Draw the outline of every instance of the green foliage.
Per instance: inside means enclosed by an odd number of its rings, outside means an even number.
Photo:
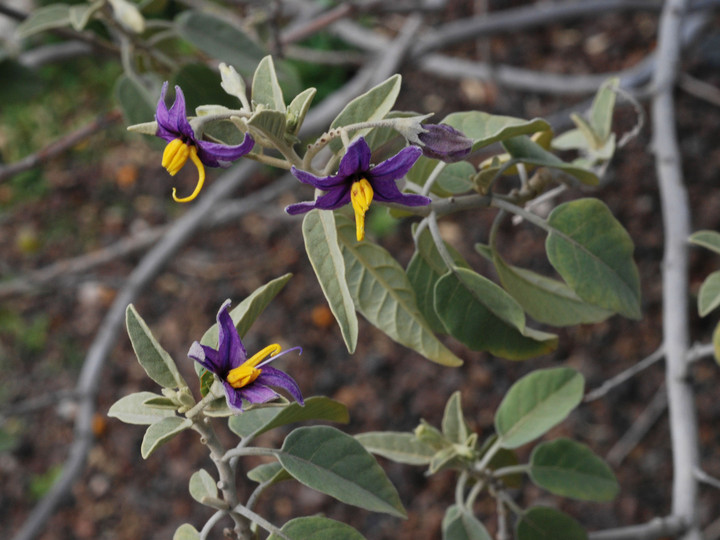
[[[218,495],[218,490],[216,482],[208,472],[203,469],[200,469],[192,474],[189,483],[189,491],[192,497],[198,502],[203,503],[206,498],[216,498]]]
[[[506,116],[494,115],[480,111],[457,112],[449,115],[442,122],[457,129],[473,140],[473,151],[499,141],[504,141],[522,135],[526,135],[549,130],[550,126],[545,120],[537,118],[532,120],[526,120]]]
[[[41,474],[33,475],[30,479],[29,486],[30,496],[35,500],[39,500],[49,491],[60,476],[62,472],[62,465],[53,465]]]
[[[200,540],[200,534],[195,527],[190,524],[183,524],[176,530],[173,536],[173,540]]]
[[[293,540],[364,540],[364,537],[353,528],[343,523],[327,518],[318,516],[296,518],[289,521],[280,530]],[[272,534],[267,540],[282,540],[282,537],[276,534]]]
[[[160,446],[164,444],[192,425],[192,420],[176,416],[169,416],[149,426],[146,431],[141,444],[141,456],[145,459]]]
[[[379,455],[396,462],[412,465],[429,465],[436,452],[432,447],[421,441],[413,434],[409,433],[386,431],[380,432],[370,432],[358,434],[354,437],[370,452]]]
[[[571,517],[557,510],[546,507],[537,506],[532,508],[523,514],[516,527],[516,536],[518,540],[587,540],[587,534],[581,526]]]
[[[491,540],[491,537],[485,528],[472,514],[465,506],[451,505],[447,509],[442,522],[442,535],[443,540]]]
[[[283,95],[271,56],[265,56],[258,65],[253,76],[252,89],[252,100],[255,108],[263,107],[275,111],[285,112],[286,106]]]
[[[164,407],[153,407],[146,402],[154,398],[160,398],[160,396],[151,392],[138,392],[123,397],[113,404],[108,412],[108,416],[116,418],[126,423],[142,425],[151,425],[165,418],[175,416],[175,411]]]

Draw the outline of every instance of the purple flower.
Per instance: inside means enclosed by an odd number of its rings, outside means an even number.
[[[269,387],[279,387],[287,390],[298,403],[304,406],[304,401],[298,386],[292,378],[279,370],[266,365],[286,353],[301,348],[295,347],[280,354],[281,346],[274,344],[264,348],[249,359],[228,310],[230,302],[228,299],[221,307],[217,315],[218,329],[218,350],[203,345],[196,341],[191,346],[188,356],[216,375],[222,382],[229,407],[240,413],[243,409],[243,400],[252,404],[268,402],[278,397],[278,393]]]
[[[460,131],[446,124],[423,124],[420,126],[426,130],[418,134],[418,138],[422,145],[422,151],[425,156],[447,162],[455,162],[464,159],[472,150],[473,141],[467,137]]]
[[[355,213],[357,241],[364,239],[364,218],[372,200],[397,203],[408,206],[422,206],[430,203],[432,199],[419,195],[401,193],[395,181],[401,178],[409,171],[421,154],[421,150],[416,147],[408,146],[392,157],[374,166],[370,165],[371,151],[364,138],[360,137],[349,145],[345,154],[341,159],[337,174],[321,178],[302,170],[293,167],[290,172],[302,182],[311,185],[326,192],[311,202],[303,202],[287,206],[285,210],[292,215],[304,213],[312,209],[333,210],[351,202]]]
[[[224,167],[248,153],[254,147],[254,139],[247,133],[242,143],[236,146],[229,146],[202,140],[197,138],[192,127],[187,119],[185,99],[182,91],[179,86],[175,86],[176,94],[175,101],[169,110],[165,103],[165,97],[168,85],[167,80],[163,85],[155,116],[158,126],[156,135],[168,142],[163,154],[162,165],[173,176],[184,166],[189,157],[198,168],[199,178],[195,189],[190,196],[183,198],[178,198],[173,187],[173,199],[178,202],[189,202],[197,196],[203,185],[205,178],[205,172],[204,165],[211,167]]]

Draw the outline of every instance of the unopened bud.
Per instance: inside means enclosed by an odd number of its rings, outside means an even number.
[[[145,28],[145,19],[134,4],[126,0],[109,0],[112,7],[116,20],[126,29],[137,34],[144,32]]]
[[[422,148],[423,154],[427,157],[441,160],[447,162],[454,162],[463,160],[472,150],[473,141],[458,130],[446,124],[422,124],[425,131],[418,134],[418,138],[422,144]]]

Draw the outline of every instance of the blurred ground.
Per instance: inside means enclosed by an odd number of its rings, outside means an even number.
[[[228,297],[236,303],[264,282],[290,271],[296,275],[253,328],[245,343],[249,350],[274,342],[304,348],[302,357],[285,357],[283,367],[297,379],[306,396],[324,394],[344,402],[350,409],[352,423],[341,428],[352,434],[373,430],[412,430],[421,418],[439,426],[444,404],[453,391],[461,389],[466,417],[482,437],[492,433],[493,413],[508,387],[524,373],[540,367],[563,364],[582,370],[591,388],[650,354],[660,345],[662,228],[648,126],[616,156],[601,188],[590,192],[605,201],[634,238],[643,287],[644,319],[636,323],[615,317],[604,323],[561,331],[560,347],[552,356],[516,364],[449,344],[466,362],[460,369],[441,368],[394,343],[362,320],[357,354],[348,356],[337,329],[327,316],[324,300],[304,254],[299,220],[285,218],[282,206],[309,194],[297,191],[234,223],[200,235],[186,246],[135,304],[190,381],[194,374],[186,349],[212,323],[219,305]],[[138,136],[126,135],[119,125],[53,162],[27,181],[38,193],[10,181],[0,185],[0,270],[5,278],[108,245],[134,231],[167,223],[185,210],[170,201],[171,178],[160,168],[160,150]],[[194,433],[183,433],[143,462],[138,452],[144,430],[103,416],[112,403],[130,392],[155,389],[135,360],[126,335],[122,335],[103,373],[96,429],[98,440],[89,457],[87,469],[67,502],[51,520],[41,540],[98,539],[167,539],[182,521],[201,525],[212,514],[189,498],[186,485],[193,470],[211,465]],[[25,400],[72,389],[86,351],[109,304],[140,256],[135,254],[31,293],[3,299],[0,308],[0,406],[14,408]],[[655,47],[657,16],[647,13],[629,16],[609,15],[517,35],[503,35],[454,50],[455,54],[477,58],[489,49],[495,62],[563,73],[599,73],[631,67]],[[453,502],[454,475],[448,471],[426,479],[421,469],[383,462],[411,516],[406,522],[343,505],[292,483],[279,484],[262,497],[257,512],[275,522],[319,512],[356,526],[369,540],[435,540],[445,507]],[[16,531],[65,458],[72,435],[73,402],[60,394],[51,406],[6,418],[0,455],[0,537],[7,538]],[[558,504],[591,530],[643,522],[668,513],[672,471],[667,422],[662,418],[616,470],[623,491],[616,501],[607,504],[577,503],[551,497],[529,485],[518,495],[520,504]],[[407,68],[397,109],[446,112],[474,109],[522,117],[544,116],[566,108],[578,100],[522,93],[475,81],[449,82]],[[720,228],[720,191],[716,188],[720,157],[720,106],[677,91],[678,126],[695,230]],[[551,434],[574,436],[604,456],[635,421],[663,384],[663,369],[659,364],[597,401],[584,405]],[[703,463],[709,475],[720,476],[720,403],[717,399],[717,365],[706,359],[694,366]],[[501,239],[508,261],[537,270],[549,269],[543,254],[543,236],[527,225],[503,226]],[[479,270],[490,270],[471,247],[486,240],[492,213],[480,217],[458,216],[443,222],[443,233]],[[708,54],[719,35],[710,33],[688,51],[682,70],[699,79],[719,87],[718,59]],[[408,222],[378,239],[405,264],[412,251]],[[692,295],[706,275],[718,268],[718,258],[694,248],[692,259]],[[707,524],[720,515],[720,495],[708,488],[702,490],[699,512]],[[707,343],[716,320],[712,315],[705,320],[693,318],[692,338]],[[631,106],[621,106],[615,118],[621,132],[636,122]],[[488,499],[477,510],[491,533],[495,531],[494,506]],[[277,430],[260,438],[263,444],[279,445],[286,431]],[[453,2],[444,17],[467,16],[463,2]],[[269,180],[261,175],[246,186],[246,193]],[[0,119],[0,150],[7,117],[4,110]]]

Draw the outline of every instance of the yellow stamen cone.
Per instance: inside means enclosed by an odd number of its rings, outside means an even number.
[[[353,183],[351,190],[351,203],[355,213],[356,229],[356,236],[358,241],[364,240],[365,226],[365,215],[370,206],[374,193],[370,183],[367,179],[363,178]]]
[[[163,153],[162,162],[162,166],[167,170],[170,175],[174,176],[185,164],[191,153],[190,146],[186,144],[179,138],[177,138],[168,143]]]
[[[255,381],[262,371],[262,370],[255,367],[269,356],[276,356],[281,350],[280,344],[273,344],[266,347],[247,360],[241,365],[234,369],[230,370],[226,378],[227,382],[234,388],[242,388],[250,384]]]
[[[198,181],[192,194],[183,198],[178,198],[176,195],[176,190],[174,187],[172,196],[174,200],[181,203],[189,202],[195,199],[204,185],[205,177],[205,169],[197,154],[197,148],[194,146],[189,146],[189,156],[197,168],[199,175]]]

